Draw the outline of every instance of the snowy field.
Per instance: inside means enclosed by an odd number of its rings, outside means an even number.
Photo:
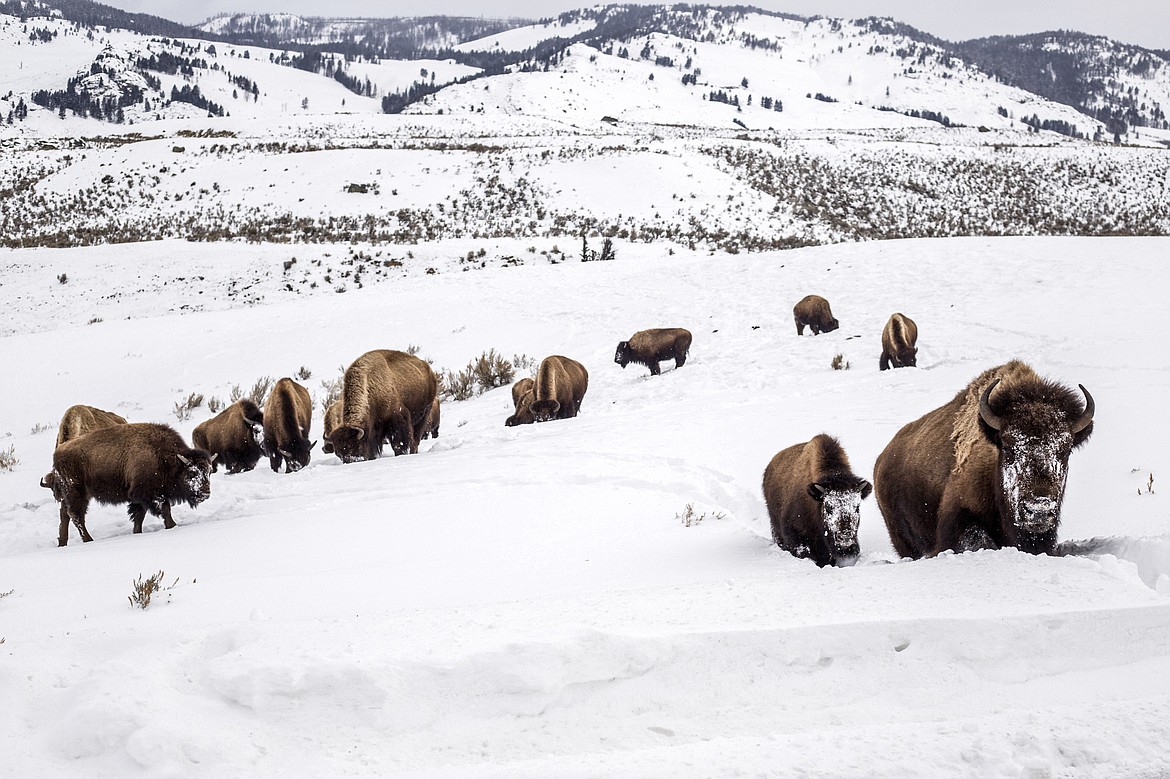
[[[0,296],[8,318],[0,333],[0,453],[11,447],[19,464],[0,474],[0,594],[0,775],[40,777],[481,776],[884,776],[1157,777],[1170,775],[1170,415],[1170,354],[1166,350],[1170,238],[968,238],[849,244],[749,256],[664,251],[661,244],[619,244],[615,263],[542,263],[460,272],[457,247],[433,251],[436,275],[417,273],[337,294],[282,297],[273,291],[291,247],[174,243],[0,252]],[[481,353],[573,356],[591,371],[579,418],[505,429],[512,402],[507,387],[444,408],[441,434],[417,455],[349,465],[319,452],[301,473],[215,474],[212,497],[198,508],[176,507],[173,531],[149,517],[143,535],[133,537],[123,507],[91,506],[92,543],[56,548],[57,505],[37,481],[49,469],[57,419],[70,404],[88,403],[139,421],[171,422],[187,438],[208,410],[179,423],[171,409],[192,391],[225,399],[232,385],[311,369],[311,392],[366,350],[415,346],[439,368],[458,369]],[[901,425],[946,402],[978,372],[1016,357],[1068,385],[1084,384],[1097,399],[1096,432],[1072,458],[1061,540],[1106,537],[1089,556],[1052,558],[1002,551],[896,561],[874,499],[862,503],[861,560],[854,568],[821,570],[772,546],[759,480],[772,454],[823,431],[839,436],[858,474],[871,479],[874,459]],[[658,377],[613,364],[614,346],[640,328],[685,326],[695,334],[689,362]],[[880,328],[895,310],[920,326],[918,368],[878,372]],[[819,337],[796,337],[790,308],[809,292],[827,296],[842,328]],[[134,578],[161,570],[176,584],[143,612],[127,604]],[[491,250],[523,257],[529,240]],[[162,282],[199,274],[199,286]],[[689,503],[702,521],[680,520]],[[839,352],[850,369],[829,368]]]

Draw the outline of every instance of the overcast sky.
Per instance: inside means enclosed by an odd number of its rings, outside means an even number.
[[[1000,34],[1019,34],[1057,29],[1067,29],[1105,35],[1124,42],[1170,51],[1170,17],[1166,0],[997,0],[756,0],[737,0],[759,7],[802,15],[818,15],[846,17],[889,16],[944,39],[956,40]],[[132,11],[150,13],[184,23],[196,23],[216,14],[227,12],[286,12],[317,16],[369,16],[454,15],[537,18],[555,15],[564,10],[586,6],[588,2],[559,0],[339,0],[324,4],[316,0],[103,0],[109,4]]]

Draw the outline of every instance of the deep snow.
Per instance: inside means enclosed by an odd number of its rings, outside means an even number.
[[[587,776],[610,775],[1160,776],[1170,772],[1170,601],[1166,489],[1170,361],[1164,347],[1168,239],[968,238],[840,245],[761,255],[667,254],[661,245],[619,243],[617,262],[540,264],[459,272],[456,247],[432,249],[438,275],[410,274],[359,289],[287,300],[265,285],[295,247],[169,243],[0,253],[0,292],[9,318],[0,336],[0,451],[12,445],[20,464],[0,476],[0,593],[0,690],[4,769],[20,776],[247,776],[266,775]],[[170,410],[193,390],[224,398],[232,385],[310,368],[312,392],[365,350],[416,346],[440,368],[459,368],[483,351],[576,357],[590,369],[591,384],[578,419],[504,429],[512,405],[506,387],[444,408],[441,437],[418,455],[345,466],[323,454],[299,474],[216,474],[208,503],[174,511],[180,527],[132,536],[123,507],[92,506],[88,526],[96,542],[55,549],[57,506],[37,482],[51,461],[55,422],[68,405],[87,402],[139,421],[170,421],[187,437],[207,410],[180,424]],[[1004,551],[895,562],[875,501],[863,502],[858,566],[824,571],[771,545],[759,481],[772,454],[824,430],[840,437],[858,474],[871,478],[873,460],[900,425],[943,403],[981,370],[1016,356],[1097,398],[1097,431],[1072,457],[1061,539],[1110,538],[1082,557],[1045,558]],[[648,326],[686,326],[696,335],[688,365],[656,377],[612,364],[615,343]],[[913,316],[920,328],[919,368],[878,372],[880,327],[894,310]],[[790,307],[810,291],[829,298],[841,330],[797,338]],[[178,583],[145,612],[127,604],[133,579],[161,570]],[[196,270],[206,278],[199,291],[158,281]],[[493,253],[524,256],[526,241],[493,245]],[[688,503],[706,518],[688,527],[679,518]],[[257,296],[228,295],[260,278]],[[837,352],[851,364],[844,372],[829,368]]]

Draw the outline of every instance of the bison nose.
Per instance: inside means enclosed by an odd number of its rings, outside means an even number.
[[[1020,520],[1022,528],[1031,532],[1044,532],[1053,528],[1058,520],[1058,502],[1052,498],[1042,497],[1023,502]]]

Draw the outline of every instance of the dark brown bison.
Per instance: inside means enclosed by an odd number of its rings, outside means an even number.
[[[332,433],[331,440],[335,454],[345,462],[376,459],[380,455],[384,442],[389,441],[395,454],[416,453],[437,393],[437,381],[430,367],[425,361],[404,352],[389,350],[375,350],[362,355],[345,371],[341,423]]]
[[[264,417],[260,409],[252,400],[245,398],[230,405],[217,415],[196,426],[192,433],[192,442],[196,448],[203,449],[216,455],[213,472],[217,471],[219,463],[223,463],[229,475],[252,470],[262,455]]]
[[[983,372],[945,405],[902,427],[878,458],[875,467],[876,495],[895,549],[903,557],[933,556],[947,550],[964,551],[1012,546],[1031,553],[1052,553],[1055,547],[1070,453],[1091,435],[1094,401],[1083,385],[1084,407],[1073,389],[1038,377],[1028,365],[1014,361]]]
[[[803,335],[804,326],[809,326],[814,336],[824,332],[831,332],[839,328],[839,322],[832,315],[828,301],[824,298],[816,295],[808,295],[798,302],[794,307],[793,311],[794,319],[798,335]]]
[[[193,508],[210,497],[210,476],[215,456],[204,450],[189,448],[180,435],[169,426],[151,423],[129,423],[95,430],[80,438],[64,443],[53,452],[53,471],[42,484],[49,487],[60,504],[59,546],[67,546],[69,522],[75,525],[84,542],[92,540],[84,524],[90,499],[103,504],[127,503],[134,533],[141,533],[146,512],[162,518],[166,528],[174,528],[170,505],[186,502]]]
[[[310,442],[308,436],[311,427],[312,403],[308,390],[286,376],[275,383],[265,403],[263,415],[264,443],[263,447],[273,471],[278,472],[283,464],[286,473],[297,471],[309,464],[315,442]]]
[[[692,335],[688,330],[680,328],[663,328],[638,331],[629,340],[619,342],[615,354],[615,363],[619,364],[623,369],[631,362],[649,367],[651,375],[660,375],[659,362],[668,359],[674,359],[676,369],[684,365],[692,342]]]
[[[535,398],[534,390],[535,386],[534,379],[525,377],[515,382],[511,389],[511,393],[515,409],[514,414],[507,418],[504,424],[508,427],[535,423],[535,418],[529,408]]]
[[[916,345],[918,330],[915,322],[901,313],[894,313],[889,319],[883,329],[882,336],[882,351],[879,364],[882,371],[891,368],[915,367],[917,350]]]
[[[331,439],[334,430],[340,426],[342,418],[342,401],[339,399],[331,403],[326,410],[324,417],[322,440],[323,438],[322,452],[329,454],[334,453],[334,448]]]
[[[852,565],[860,553],[858,534],[860,503],[870,494],[872,487],[869,482],[853,474],[846,454],[836,438],[821,433],[805,443],[790,447],[776,454],[764,470],[763,491],[771,523],[773,539],[782,548],[800,558],[811,558],[819,567]]]
[[[120,415],[87,405],[75,405],[68,408],[61,419],[56,440],[56,447],[94,430],[115,425],[122,425],[127,424],[127,420]]]
[[[540,364],[534,383],[534,399],[529,405],[529,410],[536,422],[543,422],[555,419],[565,419],[575,417],[579,411],[582,400],[588,386],[588,372],[579,362],[563,356],[554,355],[545,358]]]

